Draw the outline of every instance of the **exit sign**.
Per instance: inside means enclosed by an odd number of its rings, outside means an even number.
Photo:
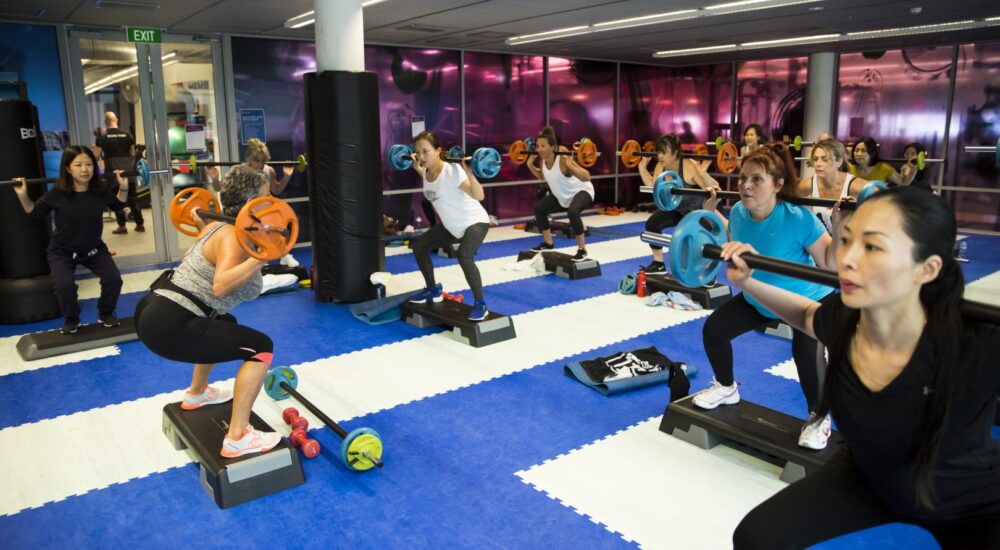
[[[135,27],[126,27],[127,42],[148,43],[161,43],[162,41],[161,31],[159,29]]]

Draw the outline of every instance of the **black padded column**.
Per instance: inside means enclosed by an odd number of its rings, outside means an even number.
[[[46,251],[50,235],[49,219],[29,218],[25,213],[12,187],[1,187],[0,192],[0,250],[0,278],[15,278],[30,277],[49,273]],[[42,138],[38,129],[37,109],[27,100],[0,100],[0,180],[8,180],[15,177],[40,178],[45,176],[42,157]],[[36,184],[29,187],[29,196],[35,201],[44,194],[47,188],[45,184]]]
[[[385,263],[382,242],[382,210],[380,130],[377,75],[369,72],[328,71],[305,74],[305,108],[308,157],[309,211],[313,253],[313,288],[318,302],[358,302],[375,298],[375,290],[369,279],[370,273],[383,270]]]

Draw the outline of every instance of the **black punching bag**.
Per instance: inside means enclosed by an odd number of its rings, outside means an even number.
[[[306,133],[309,165],[308,171],[310,225],[312,232],[313,262],[313,284],[316,300],[324,302],[358,302],[375,298],[375,290],[369,279],[371,273],[384,269],[381,174],[380,131],[377,75],[369,72],[327,71],[305,74]]]
[[[24,323],[54,318],[60,315],[46,256],[51,227],[49,218],[28,218],[11,186],[0,187],[0,304],[0,323]],[[42,157],[42,137],[38,128],[37,110],[28,100],[0,100],[0,180],[6,181],[15,177],[36,178],[44,177],[44,165]],[[29,196],[35,201],[48,190],[45,184],[29,185]]]

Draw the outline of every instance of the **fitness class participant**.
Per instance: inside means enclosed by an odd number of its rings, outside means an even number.
[[[106,129],[95,137],[94,153],[103,172],[112,172],[116,170],[129,171],[135,169],[136,157],[136,145],[133,136],[128,132],[118,127],[118,118],[114,112],[109,111],[104,114]],[[128,192],[127,203],[136,224],[135,228],[136,232],[144,232],[144,220],[141,209],[138,204],[137,183],[135,177],[128,177]],[[127,218],[123,209],[114,210],[118,227],[111,232],[115,234],[128,234],[126,224]]]
[[[904,180],[908,178],[911,180],[910,186],[924,189],[929,191],[932,190],[929,174],[926,168],[922,169],[918,169],[916,159],[920,153],[926,154],[926,149],[921,143],[915,142],[907,144],[904,148],[903,157],[906,162],[900,167],[900,173]]]
[[[488,214],[480,203],[485,197],[484,190],[466,162],[450,163],[443,160],[440,141],[433,132],[423,131],[414,140],[413,168],[422,178],[424,196],[433,206],[441,223],[431,227],[428,231],[410,242],[417,263],[426,283],[426,288],[412,298],[412,302],[441,302],[443,288],[435,283],[433,264],[430,257],[431,250],[459,243],[456,256],[476,301],[468,317],[472,321],[483,321],[488,315],[480,274],[474,258],[490,227]]]
[[[281,194],[287,186],[294,171],[293,167],[289,165],[282,165],[283,177],[279,180],[273,167],[267,164],[272,157],[266,144],[258,138],[252,138],[247,141],[243,164],[264,172],[269,182],[270,194],[276,196]],[[290,267],[298,267],[299,263],[290,252],[280,259],[280,264]],[[208,173],[216,190],[219,190],[219,169],[213,166],[208,168]]]
[[[141,341],[154,353],[170,360],[194,364],[192,380],[180,407],[189,410],[234,400],[230,422],[220,454],[228,458],[270,450],[281,440],[279,433],[256,430],[249,423],[251,409],[272,361],[273,343],[267,335],[238,323],[228,311],[239,304],[257,298],[262,288],[261,269],[267,262],[248,256],[239,244],[232,224],[213,222],[206,225],[194,212],[192,217],[202,232],[172,274],[166,272],[151,286],[151,290],[137,305],[135,316],[137,333]],[[228,171],[221,181],[221,199],[224,215],[237,216],[248,200],[268,194],[269,184],[263,171],[239,164]],[[233,391],[223,391],[208,385],[208,377],[215,364],[235,360],[243,361],[237,373]]]
[[[675,171],[687,187],[707,189],[719,186],[718,182],[711,176],[697,162],[682,156],[680,139],[675,134],[666,134],[656,139],[656,163],[653,173],[649,172],[645,162],[641,162],[637,165],[644,186],[652,186],[659,175],[665,171]],[[675,226],[683,216],[700,207],[702,201],[697,197],[684,196],[677,209],[670,211],[657,210],[646,220],[645,231],[661,232],[665,228]],[[654,260],[648,265],[640,268],[647,273],[666,273],[661,247],[650,245]],[[652,160],[651,156],[644,158]],[[696,184],[691,186],[689,182]]]
[[[845,150],[841,142],[830,139],[817,142],[811,149],[809,157],[814,174],[800,181],[795,194],[800,197],[820,198],[838,200],[846,196],[857,197],[868,181],[842,170],[847,163]],[[832,236],[834,230],[832,220],[832,208],[816,206],[807,208],[817,216]]]
[[[745,144],[740,148],[740,156],[743,157],[749,153],[758,150],[765,140],[763,130],[759,124],[751,123],[744,132],[744,140]]]
[[[534,212],[538,228],[542,233],[544,241],[531,250],[538,252],[554,249],[548,214],[566,209],[578,247],[576,254],[572,257],[573,261],[584,261],[587,257],[585,242],[585,228],[580,213],[593,204],[595,194],[593,185],[590,181],[590,173],[576,162],[575,155],[555,155],[556,151],[570,151],[561,144],[553,126],[545,126],[536,139],[535,149],[538,155],[532,155],[526,164],[531,172],[536,178],[545,180],[550,192],[535,205]],[[541,167],[535,165],[540,159]]]
[[[728,224],[731,240],[750,243],[766,255],[802,264],[825,266],[827,252],[832,240],[817,218],[803,207],[787,202],[794,194],[795,175],[787,149],[782,149],[780,153],[767,145],[743,159],[739,180],[740,201],[733,206]],[[694,396],[693,403],[698,407],[709,409],[740,402],[738,386],[734,379],[732,339],[751,330],[763,327],[779,317],[751,296],[740,293],[713,312],[703,327],[704,348],[716,376],[710,387]],[[794,330],[792,340],[793,357],[810,413],[798,440],[800,446],[818,450],[825,448],[830,432],[830,417],[817,415],[819,395],[818,362],[823,361],[823,349],[813,337],[799,330]],[[829,287],[770,273],[756,272],[754,277],[813,300],[818,300],[833,292]],[[712,197],[705,201],[705,209],[714,210],[718,202],[713,189]]]
[[[117,211],[124,208],[128,192],[128,183],[121,170],[114,171],[118,186],[117,195],[110,193],[97,170],[97,158],[87,146],[69,146],[64,150],[60,164],[59,175],[52,189],[34,203],[30,199],[24,178],[13,178],[21,183],[14,188],[23,209],[31,218],[47,217],[50,212],[55,211],[55,229],[47,250],[47,257],[60,309],[64,319],[62,334],[76,333],[80,324],[80,309],[74,276],[76,265],[83,265],[99,278],[102,291],[98,300],[99,321],[106,327],[114,327],[120,324],[115,312],[123,282],[119,271],[106,245],[101,239],[104,212],[108,207]]]
[[[768,284],[748,269],[739,254],[754,251],[750,245],[734,242],[723,245],[722,257],[733,260],[727,271],[730,281],[796,328],[828,345],[829,360],[819,412],[832,411],[846,446],[824,466],[760,504],[744,518],[734,534],[735,548],[803,548],[847,533],[895,522],[914,524],[928,530],[943,548],[1000,548],[1000,444],[991,434],[1000,382],[1000,331],[997,326],[964,320],[959,310],[964,290],[963,273],[951,255],[956,237],[956,222],[950,206],[935,194],[903,187],[882,191],[865,201],[843,227],[835,257],[842,292],[823,304]]]
[[[878,153],[878,144],[872,137],[863,137],[855,143],[852,152],[853,164],[850,165],[850,171],[853,175],[864,178],[870,181],[880,181],[895,185],[905,186],[910,184],[916,175],[916,171],[910,171],[906,177],[901,176],[892,166],[880,160]]]

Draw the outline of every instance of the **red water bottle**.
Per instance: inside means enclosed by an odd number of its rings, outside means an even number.
[[[637,275],[637,287],[636,289],[638,297],[645,297],[647,293],[646,292],[646,274],[644,270],[640,270]]]

